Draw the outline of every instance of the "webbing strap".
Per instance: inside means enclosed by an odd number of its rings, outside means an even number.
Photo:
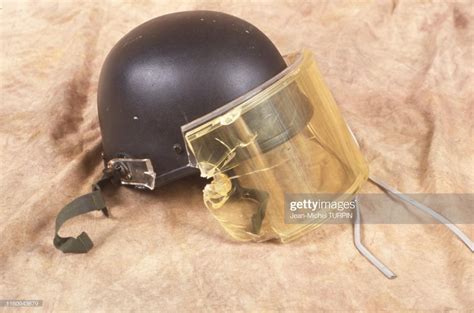
[[[250,232],[254,234],[259,234],[261,229],[262,224],[264,219],[269,196],[267,192],[261,190],[243,187],[239,184],[237,180],[233,180],[234,191],[234,195],[238,198],[246,199],[254,201],[258,203],[258,206],[255,213],[251,216]]]
[[[102,177],[99,181],[92,185],[92,192],[81,196],[75,199],[64,207],[59,213],[56,218],[54,244],[55,247],[65,253],[86,253],[93,247],[93,243],[86,232],[82,232],[77,238],[71,237],[61,237],[58,233],[62,225],[68,220],[74,217],[96,210],[101,210],[107,218],[109,215],[105,202],[101,193],[101,187],[113,179],[116,172],[112,169],[105,169]]]

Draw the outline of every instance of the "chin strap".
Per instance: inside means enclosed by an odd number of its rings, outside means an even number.
[[[471,252],[474,252],[474,244],[472,240],[465,234],[454,224],[445,217],[439,213],[430,208],[403,194],[401,192],[390,186],[381,180],[375,177],[371,176],[369,180],[386,192],[411,205],[424,213],[429,215],[440,223],[444,225],[464,243],[468,247]]]
[[[130,185],[140,189],[145,189],[154,190],[156,173],[155,175],[151,161],[148,159],[114,158],[108,162],[102,176],[97,182],[92,185],[92,192],[81,196],[75,199],[64,207],[59,213],[56,218],[54,243],[55,247],[65,253],[86,253],[93,247],[93,243],[87,233],[83,232],[76,238],[72,237],[60,237],[59,232],[62,225],[68,220],[72,218],[92,211],[99,210],[107,217],[110,216],[101,192],[102,188],[111,182],[120,185]]]
[[[242,187],[236,179],[232,182],[234,190],[232,192],[235,197],[242,199],[250,200],[256,202],[258,206],[255,213],[252,215],[251,220],[250,227],[249,231],[254,234],[259,235],[265,215],[267,205],[269,196],[267,192],[261,190],[249,188]]]
[[[105,168],[102,176],[98,181],[92,185],[92,192],[81,196],[75,199],[64,207],[59,213],[56,218],[54,244],[55,247],[65,253],[86,253],[93,247],[93,243],[86,232],[82,232],[77,238],[71,237],[61,237],[58,233],[62,225],[68,220],[72,218],[92,211],[99,210],[107,217],[110,217],[104,199],[101,192],[102,188],[111,181],[120,176],[120,169],[114,168]]]
[[[389,279],[393,279],[398,276],[393,272],[386,266],[366,248],[363,244],[361,240],[361,217],[359,204],[357,196],[355,199],[355,217],[353,222],[354,226],[354,243],[357,250],[371,263],[381,272]]]
[[[471,252],[474,252],[474,242],[456,226],[445,217],[432,209],[403,194],[399,191],[391,187],[379,179],[374,177],[369,177],[370,181],[379,187],[385,192],[391,194],[401,200],[409,204],[434,218],[434,219],[443,224],[452,232],[468,247]],[[365,257],[379,270],[388,278],[391,279],[398,277],[366,248],[361,241],[361,217],[359,204],[356,196],[355,217],[353,221],[354,225],[354,243],[359,252]]]

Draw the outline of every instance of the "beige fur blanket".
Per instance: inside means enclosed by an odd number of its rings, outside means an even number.
[[[63,234],[75,235],[85,229],[94,241],[95,248],[86,255],[65,255],[52,246],[55,216],[63,205],[87,190],[101,171],[101,150],[96,105],[98,75],[106,54],[125,33],[148,19],[171,12],[195,9],[219,10],[239,16],[254,24],[271,38],[283,54],[307,47],[314,52],[324,76],[344,114],[357,136],[372,171],[404,192],[473,193],[474,25],[472,1],[410,1],[216,1],[22,1],[4,0],[0,12],[1,34],[0,173],[0,299],[41,299],[46,311],[208,311],[291,312],[405,310],[467,311],[474,306],[474,256],[443,225],[366,225],[363,237],[369,248],[400,276],[394,280],[388,280],[366,261],[353,246],[351,225],[327,225],[299,240],[288,245],[240,243],[231,240],[207,211],[202,201],[202,182],[197,178],[189,178],[151,192],[140,192],[120,187],[114,197],[106,196],[112,212],[110,220],[94,213],[77,218],[64,228]],[[459,225],[473,239],[473,225]],[[377,191],[375,187],[367,185],[366,191]]]

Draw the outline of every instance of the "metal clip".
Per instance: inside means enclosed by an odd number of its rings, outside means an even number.
[[[120,158],[116,158],[111,160],[107,164],[107,168],[120,168],[122,174],[120,180],[122,185],[132,185],[142,189],[146,188],[152,190],[154,189],[155,185],[155,180],[156,174],[153,169],[150,159],[140,159]]]

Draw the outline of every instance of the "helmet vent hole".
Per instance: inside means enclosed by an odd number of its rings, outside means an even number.
[[[181,145],[179,144],[174,144],[173,146],[173,150],[174,150],[176,154],[181,154],[183,151],[183,149]]]

